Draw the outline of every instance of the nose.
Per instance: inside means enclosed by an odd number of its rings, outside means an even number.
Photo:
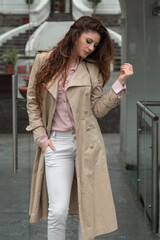
[[[89,47],[89,51],[92,52],[94,51],[94,44],[90,44]]]

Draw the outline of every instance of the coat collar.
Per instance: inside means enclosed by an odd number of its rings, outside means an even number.
[[[47,88],[47,89],[52,95],[55,99],[57,99],[58,87],[58,78],[55,79],[55,81],[53,77],[50,82],[50,86],[48,87]]]
[[[82,60],[81,59],[77,69],[73,75],[70,80],[66,92],[69,88],[73,87],[86,86],[86,85],[90,86],[91,84],[89,74],[87,78],[86,72],[88,75],[88,73],[85,62]],[[54,81],[53,77],[50,82],[50,86],[46,88],[52,95],[55,99],[57,99],[58,87],[58,79],[57,77]]]
[[[77,69],[71,78],[68,85],[67,89],[69,89],[71,87],[76,87],[80,86],[91,85],[90,79],[88,74],[88,78],[87,76],[88,72],[85,64],[83,60],[80,60],[80,62]]]

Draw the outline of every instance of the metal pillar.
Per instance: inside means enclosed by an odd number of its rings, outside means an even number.
[[[158,220],[159,212],[159,189],[158,168],[158,121],[157,121],[153,119],[152,122],[152,158],[152,229],[154,233],[157,233],[158,231],[158,224],[159,218]]]
[[[15,175],[17,173],[18,165],[18,146],[17,129],[17,93],[18,79],[18,75],[16,74],[14,75],[12,75],[12,126],[13,142],[13,171]]]

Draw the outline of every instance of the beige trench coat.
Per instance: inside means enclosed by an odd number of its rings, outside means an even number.
[[[106,154],[104,142],[97,122],[96,117],[101,117],[108,113],[108,111],[118,105],[120,100],[111,88],[105,95],[103,95],[102,88],[102,78],[95,63],[92,63],[82,59],[77,69],[70,80],[66,93],[71,107],[75,123],[77,139],[77,177],[74,175],[71,194],[69,214],[79,214],[83,239],[83,240],[87,240],[98,235],[109,233],[117,229],[117,224],[115,211],[110,184],[110,181],[106,161]],[[58,80],[55,81],[49,88],[45,88],[43,92],[42,117],[40,115],[35,100],[35,94],[33,85],[35,78],[35,74],[40,68],[49,54],[48,52],[44,52],[37,55],[32,70],[29,83],[27,97],[27,106],[30,124],[27,128],[28,131],[33,131],[34,140],[43,135],[45,129],[49,138],[51,128],[52,120],[56,105]],[[40,220],[40,218],[47,219],[48,211],[48,200],[45,175],[44,155],[39,147],[37,147],[33,170],[30,201],[30,223],[34,223]]]

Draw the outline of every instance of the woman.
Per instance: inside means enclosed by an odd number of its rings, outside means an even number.
[[[121,92],[126,89],[125,84],[127,78],[133,74],[132,64],[124,64],[121,68],[121,73],[118,79],[107,93],[103,94],[102,88],[110,76],[110,64],[113,59],[113,47],[111,39],[105,27],[101,21],[93,17],[84,16],[74,22],[65,36],[58,44],[55,48],[50,51],[37,54],[31,74],[28,89],[28,103],[27,103],[30,125],[26,128],[33,131],[34,139],[37,145],[37,150],[34,165],[32,180],[30,208],[30,223],[38,222],[40,218],[48,219],[48,240],[64,240],[65,236],[66,218],[67,220],[68,210],[70,214],[79,214],[79,239],[87,240],[99,235],[111,232],[117,229],[116,217],[106,162],[106,154],[103,139],[96,118],[104,116],[111,109],[119,104],[121,97]]]

